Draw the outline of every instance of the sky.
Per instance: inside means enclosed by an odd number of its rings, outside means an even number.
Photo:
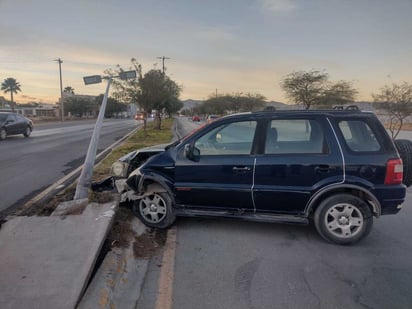
[[[297,71],[318,70],[328,72],[330,81],[349,80],[359,92],[357,100],[372,100],[371,94],[379,92],[380,87],[394,83],[412,82],[412,0],[176,0],[0,0],[0,82],[11,76],[20,83],[22,91],[14,97],[17,103],[33,102],[56,103],[60,95],[59,68],[55,59],[62,58],[63,88],[70,85],[77,94],[96,95],[104,92],[106,84],[84,86],[82,77],[89,75],[101,75],[107,68],[115,69],[117,65],[128,69],[132,57],[142,65],[143,72],[162,67],[162,56],[170,58],[165,60],[166,73],[182,87],[181,99],[203,100],[214,94],[259,93],[268,99],[288,103],[279,83],[287,74]],[[10,94],[0,93],[8,99]]]

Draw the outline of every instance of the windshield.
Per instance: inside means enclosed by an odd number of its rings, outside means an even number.
[[[7,118],[8,115],[4,114],[0,114],[0,122],[4,122]]]

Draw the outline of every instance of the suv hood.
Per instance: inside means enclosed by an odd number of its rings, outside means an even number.
[[[119,161],[127,163],[130,163],[138,154],[143,153],[152,153],[152,154],[156,153],[160,153],[165,151],[167,146],[171,145],[169,144],[161,144],[157,145],[143,148],[136,150],[135,150],[123,156],[119,159]]]

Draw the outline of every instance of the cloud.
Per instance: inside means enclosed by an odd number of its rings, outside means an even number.
[[[261,8],[264,12],[269,12],[273,13],[284,12],[292,11],[298,8],[298,7],[295,0],[258,0],[258,2]]]
[[[203,29],[197,33],[199,36],[205,39],[212,41],[224,41],[233,40],[235,39],[235,35],[231,32],[227,30],[219,28],[214,27],[211,27]]]

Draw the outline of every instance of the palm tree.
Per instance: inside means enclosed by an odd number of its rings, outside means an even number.
[[[2,89],[4,93],[6,93],[10,92],[11,98],[11,103],[10,103],[13,113],[14,111],[14,105],[13,96],[14,92],[16,94],[21,90],[20,86],[21,86],[19,82],[17,82],[15,78],[10,78],[12,77],[5,79],[1,85],[1,91]]]
[[[63,92],[67,93],[74,94],[74,88],[70,87],[72,86],[68,86],[64,88]]]

